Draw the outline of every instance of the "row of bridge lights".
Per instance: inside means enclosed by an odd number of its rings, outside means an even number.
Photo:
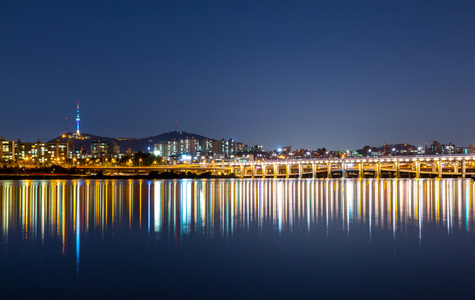
[[[311,161],[294,161],[284,162],[280,161],[274,162],[250,162],[240,163],[232,162],[230,163],[222,162],[216,164],[223,165],[239,166],[244,165],[272,165],[295,164],[330,163],[341,163],[345,161],[351,163],[357,162],[355,163],[380,162],[400,162],[423,161],[452,161],[471,160],[475,160],[475,156],[468,156],[466,157],[444,157],[435,159],[431,158],[405,158],[371,159],[351,159],[329,160],[319,161],[315,160]]]

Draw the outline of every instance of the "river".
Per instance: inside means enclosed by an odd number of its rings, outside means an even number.
[[[1,238],[0,261],[0,292],[3,298],[45,297],[90,298],[302,298],[383,298],[455,297],[468,298],[475,296],[475,188],[473,180],[452,179],[220,179],[197,180],[0,180],[0,230]]]

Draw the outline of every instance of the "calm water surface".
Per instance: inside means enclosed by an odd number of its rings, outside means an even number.
[[[471,298],[475,297],[475,186],[471,180],[403,179],[329,180],[325,179],[255,180],[114,180],[0,181],[0,298],[48,297],[89,298],[320,298],[418,298],[422,297]]]

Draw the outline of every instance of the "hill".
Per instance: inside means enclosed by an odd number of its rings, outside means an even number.
[[[121,152],[125,152],[130,148],[133,152],[143,151],[147,151],[149,146],[153,150],[154,143],[165,142],[175,139],[176,140],[187,138],[194,138],[201,141],[207,137],[198,134],[185,132],[186,131],[173,131],[171,132],[163,133],[158,135],[142,138],[114,138],[106,137],[85,133],[81,134],[81,139],[74,138],[73,142],[75,149],[83,149],[89,152],[90,150],[90,143],[99,140],[106,142],[112,141],[119,145]],[[74,134],[70,132],[69,133],[55,138],[48,142],[54,142],[58,139],[62,142],[67,142],[68,138],[67,136],[71,136]]]

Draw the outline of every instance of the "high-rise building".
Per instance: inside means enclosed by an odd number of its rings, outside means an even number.
[[[165,142],[161,142],[154,144],[154,154],[163,157],[167,157],[185,154],[194,155],[201,152],[206,155],[219,155],[224,154],[228,157],[232,157],[236,154],[238,147],[243,148],[242,143],[237,143],[233,139],[225,140],[226,139],[218,140],[205,138],[201,142],[194,137],[187,137],[182,139]]]
[[[224,138],[220,141],[221,153],[219,154],[225,154],[229,156],[234,156],[236,153],[236,143],[233,139],[225,140]]]
[[[180,139],[179,142],[179,149],[178,154],[191,154],[200,151],[200,148],[199,141],[193,137],[191,138],[187,137],[184,139]]]
[[[39,140],[35,143],[22,143],[20,139],[15,145],[15,160],[18,162],[31,162],[37,164],[65,163],[68,158],[69,152],[69,147],[68,143],[60,143],[59,139],[54,143],[43,143]]]
[[[206,153],[209,152],[213,152],[213,140],[206,138],[202,140],[201,145],[201,150]]]
[[[244,146],[242,142],[236,142],[236,152],[243,152],[244,150]]]
[[[172,141],[168,141],[167,144],[167,155],[170,156],[174,156],[178,154],[178,140],[177,142],[174,138]]]
[[[92,153],[93,158],[99,157],[99,158],[107,156],[111,156],[118,155],[120,151],[120,147],[113,141],[106,142],[99,140],[90,143],[91,155]]]
[[[161,142],[154,144],[154,155],[157,156],[164,157],[168,157],[167,146],[167,142]]]
[[[10,162],[14,161],[15,157],[15,142],[13,141],[6,141],[4,137],[0,137],[0,162]]]

